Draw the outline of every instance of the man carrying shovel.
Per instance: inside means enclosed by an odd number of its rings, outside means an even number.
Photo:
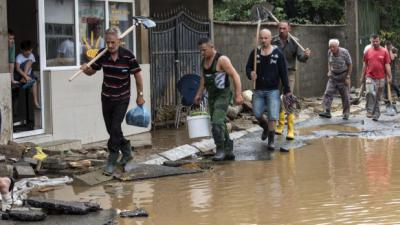
[[[120,150],[122,153],[122,157],[119,163],[122,166],[132,159],[132,151],[130,143],[123,135],[121,125],[127,111],[131,94],[131,84],[130,75],[134,74],[136,82],[137,99],[136,100],[137,105],[142,105],[146,102],[143,97],[143,82],[141,73],[141,69],[133,54],[128,50],[120,46],[119,31],[117,28],[111,28],[105,31],[105,39],[107,48],[107,52],[98,59],[90,66],[83,64],[80,69],[86,74],[90,76],[96,73],[97,70],[103,69],[104,76],[101,95],[102,107],[103,116],[108,133],[110,137],[107,143],[109,154],[104,174],[108,175],[112,175],[116,166]]]
[[[280,21],[278,24],[279,35],[273,37],[272,44],[278,46],[283,53],[285,57],[287,64],[289,84],[291,90],[293,91],[295,83],[297,68],[297,60],[304,63],[306,62],[310,56],[311,52],[308,48],[304,49],[300,46],[299,46],[297,38],[289,34],[291,26],[288,21]],[[286,139],[293,140],[295,135],[294,128],[294,121],[295,117],[294,113],[287,113],[287,134]],[[285,122],[285,113],[282,107],[281,107],[279,115],[279,119],[277,127],[275,131],[276,134],[280,135],[283,133]]]
[[[253,111],[255,116],[263,130],[261,139],[265,141],[268,137],[268,150],[273,151],[275,147],[274,144],[275,126],[279,115],[280,101],[280,95],[279,86],[281,82],[283,86],[283,93],[287,96],[291,96],[287,72],[286,62],[283,54],[277,46],[271,45],[272,36],[270,30],[266,29],[262,29],[260,32],[259,37],[262,47],[251,52],[247,62],[246,69],[247,77],[256,82],[255,90],[253,96]],[[265,107],[267,112],[267,119],[264,115],[264,111]],[[256,67],[254,67],[254,58],[256,58]],[[257,57],[253,57],[255,53]]]
[[[375,121],[378,121],[380,114],[380,108],[379,103],[383,90],[385,83],[385,73],[386,75],[387,83],[391,83],[392,78],[390,64],[391,62],[389,53],[386,48],[380,46],[380,38],[376,33],[371,36],[372,43],[372,47],[367,50],[364,55],[364,60],[363,64],[362,75],[365,76],[366,96],[366,103],[367,117],[371,118]],[[364,77],[361,77],[361,81],[363,81]]]

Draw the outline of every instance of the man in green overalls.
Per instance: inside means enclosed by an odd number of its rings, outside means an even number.
[[[243,99],[241,93],[241,83],[239,75],[231,63],[230,59],[226,56],[219,54],[214,48],[213,44],[209,38],[203,38],[199,40],[198,45],[203,58],[202,63],[202,74],[199,88],[197,92],[194,100],[196,104],[200,103],[203,93],[205,87],[208,93],[208,107],[211,118],[212,130],[213,139],[216,145],[216,154],[213,158],[214,161],[232,160],[236,159],[233,153],[233,142],[229,136],[225,121],[228,107],[232,99],[232,93],[230,86],[229,76],[232,77],[235,88],[234,100],[237,105],[243,104]]]

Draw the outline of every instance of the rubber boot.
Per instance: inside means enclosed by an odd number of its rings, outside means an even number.
[[[226,155],[225,152],[225,137],[222,126],[217,124],[213,124],[212,127],[212,133],[213,137],[216,147],[216,153],[212,159],[214,161],[222,161],[224,160]]]
[[[127,140],[126,143],[121,146],[122,157],[118,163],[121,166],[125,166],[129,161],[133,159],[132,152],[132,148],[130,143],[131,142]]]
[[[262,135],[261,136],[261,140],[263,141],[267,139],[268,135],[268,126],[267,122],[260,122],[260,124],[259,124],[263,129]]]
[[[279,117],[278,124],[275,130],[275,134],[280,135],[282,135],[284,129],[285,121],[285,113],[286,112],[282,111],[279,113]]]
[[[233,160],[235,159],[235,155],[233,153],[233,140],[232,140],[229,138],[228,137],[225,143],[225,159],[223,160]]]
[[[117,162],[119,155],[119,151],[115,149],[110,149],[109,147],[109,153],[107,161],[106,166],[103,172],[104,175],[111,176],[113,173],[117,164]]]
[[[331,118],[331,115],[330,110],[326,110],[324,111],[319,113],[319,116],[322,117],[327,118]]]
[[[288,140],[294,140],[295,134],[294,125],[294,121],[295,115],[293,113],[289,113],[287,117],[288,123],[287,128],[288,126],[288,130],[286,138]]]
[[[217,147],[216,152],[216,153],[212,159],[214,161],[221,161],[225,160],[226,155],[225,153],[225,149],[220,147]]]
[[[269,131],[268,134],[268,143],[267,147],[269,151],[274,151],[275,149],[274,141],[275,131]]]

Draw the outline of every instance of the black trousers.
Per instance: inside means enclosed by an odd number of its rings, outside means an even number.
[[[110,137],[108,141],[108,149],[111,151],[119,151],[122,145],[126,144],[127,140],[124,138],[122,130],[121,125],[126,114],[129,103],[129,99],[123,100],[113,101],[106,98],[102,96],[102,111],[107,131]]]

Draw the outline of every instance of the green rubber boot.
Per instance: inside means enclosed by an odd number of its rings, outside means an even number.
[[[118,150],[113,149],[109,149],[109,155],[107,161],[106,166],[103,172],[104,175],[110,176],[112,175],[114,171],[116,166],[117,166],[117,162],[119,155],[119,154]]]
[[[125,166],[129,161],[133,159],[132,152],[132,148],[130,142],[131,141],[127,141],[124,145],[121,146],[122,157],[118,163],[120,166]]]

